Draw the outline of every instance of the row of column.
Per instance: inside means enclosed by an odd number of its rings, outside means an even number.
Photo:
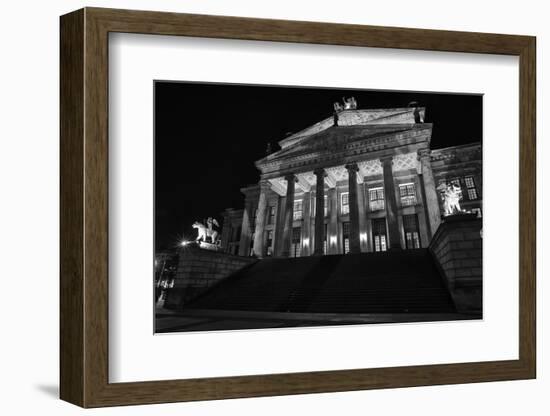
[[[359,198],[357,175],[359,170],[356,163],[352,163],[345,166],[348,174],[350,232],[349,240],[351,253],[361,253],[361,240],[360,233],[364,226],[365,217],[363,203],[363,198]],[[382,165],[385,194],[385,201],[386,217],[388,228],[389,249],[401,249],[397,202],[392,166],[392,155],[380,159]],[[418,153],[421,166],[419,174],[422,178],[424,202],[430,228],[430,237],[434,233],[439,224],[440,218],[438,198],[429,158],[429,150]],[[314,230],[314,255],[322,255],[324,251],[325,227],[324,208],[325,184],[326,170],[321,168],[314,171],[316,178],[316,206]],[[288,257],[291,251],[294,209],[295,186],[297,179],[294,174],[287,174],[285,178],[287,185],[285,203],[284,207],[282,240],[280,252],[282,257]],[[269,181],[261,181],[254,236],[253,249],[256,256],[264,257],[265,235],[264,237],[267,206],[267,194],[270,189]],[[250,225],[250,212],[246,206],[243,218],[243,230]],[[239,255],[246,255],[242,244]],[[329,230],[329,234],[336,233],[336,230]],[[335,208],[330,214],[336,216]],[[336,189],[329,189],[329,192],[336,192]]]

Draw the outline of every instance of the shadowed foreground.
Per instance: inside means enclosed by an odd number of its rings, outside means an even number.
[[[292,327],[448,320],[477,319],[482,316],[458,314],[448,291],[428,249],[419,249],[393,252],[339,255],[285,259],[264,259],[244,268],[221,282],[177,311],[156,310],[156,332],[166,332]]]

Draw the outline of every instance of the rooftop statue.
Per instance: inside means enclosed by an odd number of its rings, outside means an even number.
[[[206,238],[210,237],[212,244],[217,244],[218,240],[218,235],[219,235],[218,231],[213,228],[214,226],[219,227],[219,224],[217,220],[210,217],[206,220],[206,225],[200,222],[196,221],[193,223],[192,227],[198,229],[198,234],[195,241],[201,241],[206,242]]]
[[[351,98],[347,99],[344,97],[343,96],[344,110],[353,109],[357,109],[357,102],[355,98],[353,97],[349,97]]]
[[[418,102],[416,101],[411,101],[408,105],[409,108],[413,108],[414,109],[414,113],[415,123],[424,123],[424,119],[423,114],[420,110],[419,108],[420,106]]]
[[[444,210],[444,216],[447,216],[464,212],[460,207],[459,201],[462,197],[461,192],[461,188],[457,184],[451,183],[447,184],[443,183],[436,188],[441,192]]]
[[[355,98],[353,97],[349,97],[351,98],[347,99],[344,97],[342,98],[343,102],[343,106],[341,103],[337,102],[334,103],[334,110],[335,112],[339,112],[344,110],[357,109],[357,102]]]

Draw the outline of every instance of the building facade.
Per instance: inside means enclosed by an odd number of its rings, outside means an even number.
[[[224,222],[221,239],[224,251],[242,256],[269,257],[291,257],[385,251],[392,249],[427,248],[440,223],[443,210],[441,193],[449,183],[458,185],[461,191],[461,208],[482,215],[482,152],[480,142],[441,149],[431,150],[432,123],[424,123],[425,108],[408,107],[392,109],[338,109],[334,115],[280,141],[281,149],[254,163],[260,172],[260,183],[240,189],[245,198],[243,209],[227,209],[224,213]]]

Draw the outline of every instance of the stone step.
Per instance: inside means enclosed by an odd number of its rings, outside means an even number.
[[[420,249],[410,251],[337,255],[288,259],[264,259],[226,279],[203,295],[188,304],[186,308],[222,310],[314,312],[340,312],[363,313],[416,311],[414,312],[454,312],[454,306],[428,250]]]

